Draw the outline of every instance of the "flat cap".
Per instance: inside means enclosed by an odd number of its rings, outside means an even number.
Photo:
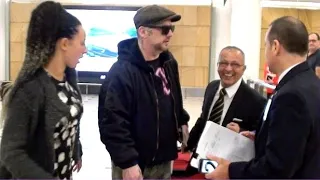
[[[141,8],[138,10],[134,17],[134,23],[136,28],[139,28],[140,26],[149,25],[153,25],[158,23],[164,20],[171,20],[171,22],[176,22],[180,20],[181,19],[181,15],[179,15],[172,11],[166,8],[156,5],[150,5]]]

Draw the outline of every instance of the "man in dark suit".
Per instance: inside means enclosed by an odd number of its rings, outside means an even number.
[[[233,46],[227,46],[221,50],[218,65],[218,73],[221,80],[215,80],[208,84],[206,89],[203,103],[202,112],[195,125],[190,132],[188,143],[188,150],[194,151],[207,122],[209,120],[228,128],[238,133],[245,130],[249,130],[251,131],[255,130],[259,117],[260,117],[266,102],[266,99],[253,89],[248,86],[242,79],[243,74],[246,68],[245,63],[245,56],[243,52],[240,48]]]
[[[314,32],[309,34],[309,48],[307,62],[308,62],[311,69],[315,71],[316,75],[320,78],[320,43],[320,37],[318,33]]]
[[[266,45],[265,54],[271,72],[279,75],[279,83],[276,88],[273,96],[268,101],[259,127],[256,132],[255,139],[255,149],[256,153],[255,158],[248,162],[235,162],[231,163],[221,158],[212,156],[208,158],[218,162],[217,168],[211,173],[206,175],[207,178],[214,179],[269,179],[273,178],[282,179],[320,179],[320,114],[319,110],[320,104],[320,81],[312,70],[310,69],[306,60],[308,49],[308,33],[304,24],[299,20],[293,17],[286,16],[275,20],[270,26],[267,32],[265,41]]]

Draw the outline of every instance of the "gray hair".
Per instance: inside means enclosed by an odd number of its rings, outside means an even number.
[[[243,50],[236,46],[227,46],[225,47],[221,50],[219,56],[219,60],[221,57],[221,53],[225,50],[236,50],[240,52],[243,57],[244,65],[245,63],[245,52],[244,54]]]

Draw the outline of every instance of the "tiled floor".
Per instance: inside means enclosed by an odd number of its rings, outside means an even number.
[[[81,130],[80,137],[83,147],[83,166],[80,172],[74,174],[74,180],[91,179],[111,179],[111,164],[109,155],[104,146],[101,142],[100,139],[98,127],[97,110],[97,96],[91,96],[83,95],[84,105],[84,114],[81,120]],[[201,112],[202,98],[185,98],[184,103],[185,108],[189,113],[191,118],[189,124],[191,129]]]

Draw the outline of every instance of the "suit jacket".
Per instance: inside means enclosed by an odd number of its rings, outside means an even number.
[[[319,110],[320,106],[320,81],[309,67],[307,62],[303,62],[292,69],[286,74],[277,86],[270,105],[269,111],[265,110],[267,114],[265,121],[262,119],[256,133],[255,145],[256,155],[254,159],[248,162],[243,162],[231,163],[229,167],[229,177],[233,179],[238,179],[243,178],[248,179],[252,178],[259,179],[265,178],[290,179],[296,179],[294,178],[305,179],[320,178],[320,114]]]
[[[255,130],[259,119],[266,103],[266,99],[253,89],[248,86],[244,81],[242,81],[234,97],[224,118],[222,126],[226,126],[228,123],[232,122],[233,118],[236,118],[244,120],[242,122],[238,123],[242,131],[243,130]],[[208,84],[206,89],[202,108],[202,112],[195,125],[190,132],[188,143],[188,149],[193,150],[195,149],[206,124],[207,118],[215,95],[218,89],[220,84],[220,80],[215,80]]]

